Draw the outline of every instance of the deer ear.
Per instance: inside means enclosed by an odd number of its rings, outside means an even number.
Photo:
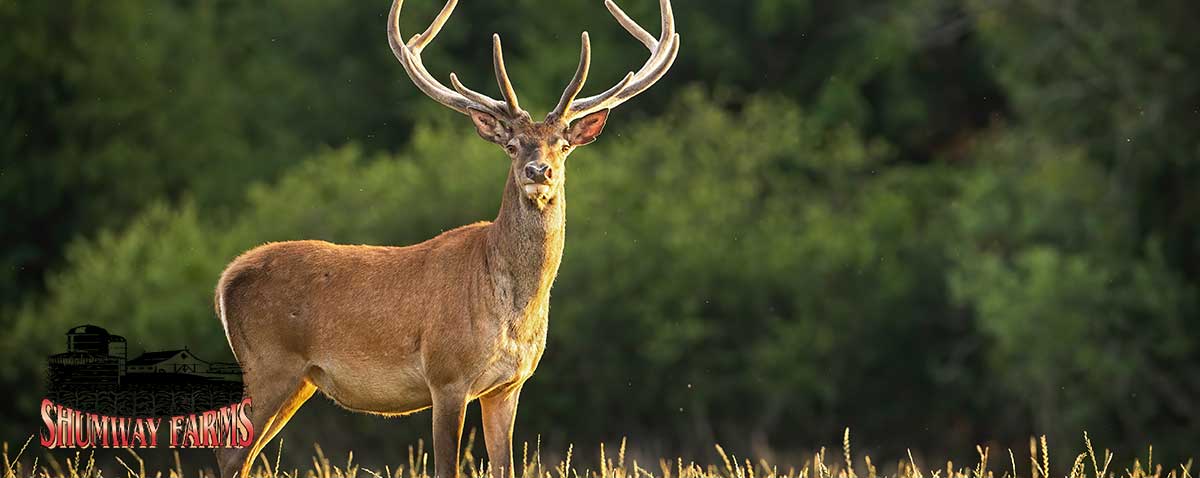
[[[479,135],[487,141],[502,145],[507,143],[510,135],[507,129],[499,120],[489,113],[471,108],[468,110],[473,123]]]
[[[609,114],[610,110],[606,109],[588,115],[581,118],[570,125],[567,132],[566,138],[571,145],[576,146],[586,145],[594,141],[602,132]]]

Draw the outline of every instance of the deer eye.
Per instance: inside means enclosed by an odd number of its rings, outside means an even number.
[[[515,155],[517,152],[517,148],[514,144],[509,144],[505,146],[505,148],[506,152],[511,155]]]
[[[571,149],[571,145],[569,144],[563,144],[561,147],[561,151],[564,153],[569,152]]]

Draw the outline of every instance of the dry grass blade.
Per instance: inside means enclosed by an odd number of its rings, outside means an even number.
[[[600,445],[600,464],[599,462],[600,470],[600,474],[605,477],[609,476],[607,470],[607,461],[605,453],[605,446],[603,442]]]
[[[127,476],[132,477],[137,477],[141,476],[134,472],[119,456],[115,458],[117,462],[124,467],[127,472]]]
[[[1083,478],[1085,469],[1084,460],[1088,454],[1084,453],[1080,453],[1075,460],[1072,465],[1069,474],[1069,478]]]
[[[607,444],[600,449],[601,465],[593,470],[573,463],[573,446],[569,446],[561,460],[550,462],[542,470],[540,439],[535,452],[525,443],[520,478],[732,478],[857,478],[849,431],[845,430],[842,439],[842,460],[826,463],[825,447],[814,453],[800,468],[790,468],[781,475],[780,468],[764,459],[739,458],[718,445],[713,445],[720,459],[713,464],[698,464],[684,461],[681,457],[658,459],[660,475],[644,468],[630,451],[628,440],[623,439],[616,457],[610,457]],[[122,468],[128,477],[144,478],[183,477],[183,466],[177,452],[169,468],[156,472],[146,470],[144,460],[132,450],[125,450],[139,465],[135,467],[129,457],[116,457],[115,462],[98,467],[94,455],[77,452],[62,466],[48,453],[47,466],[39,469],[35,458],[32,468],[25,468],[19,461],[25,455],[20,451],[15,458],[9,455],[10,446],[3,444],[4,478],[97,478],[120,475]],[[355,453],[348,452],[344,465],[333,466],[319,445],[315,445],[308,469],[284,471],[281,464],[282,443],[278,449],[273,463],[265,459],[249,478],[355,478],[360,469],[373,478],[432,478],[428,463],[430,457],[419,440],[417,447],[409,447],[408,468],[385,466],[382,473],[355,463]],[[877,471],[875,461],[865,454],[858,458],[866,467],[865,477],[927,478],[1019,478],[1014,451],[1008,448],[1011,469],[996,473],[990,470],[990,448],[979,444],[976,448],[977,460],[958,466],[948,460],[942,468],[924,470],[916,463],[915,453],[908,449],[906,458],[892,463],[894,467]],[[1090,461],[1097,478],[1191,478],[1192,461],[1169,468],[1147,456],[1133,459],[1131,465],[1122,473],[1109,474],[1107,470],[1114,456],[1106,449],[1103,461],[1097,453],[1089,435],[1084,435],[1084,446],[1062,478],[1089,478],[1086,468]],[[1032,473],[1041,478],[1049,478],[1048,445],[1044,437],[1031,438]],[[464,474],[466,478],[491,478],[490,470],[481,465]],[[207,477],[214,476],[210,468],[200,464],[191,476]]]
[[[922,474],[920,470],[917,466],[914,459],[910,448],[907,452],[913,476],[917,478],[922,478]]]
[[[724,463],[726,471],[730,477],[736,476],[733,465],[732,465],[728,456],[724,450],[719,444],[715,444],[714,446],[718,454],[721,458]]]
[[[24,443],[14,458],[10,459],[8,453],[8,444],[6,441],[3,445],[4,473],[4,478],[14,478],[20,473],[20,459],[34,435],[30,435],[28,439]],[[34,467],[34,471],[36,471],[36,464]]]
[[[988,448],[977,445],[976,449],[979,456],[980,460],[975,469],[974,474],[976,478],[984,478],[987,474],[987,470],[989,459],[989,455],[990,449]]]
[[[856,478],[856,476],[853,467],[851,455],[850,434],[850,428],[848,427],[844,430],[843,443],[843,447],[844,457],[847,469],[846,470],[846,474],[851,478]]]
[[[1042,469],[1043,476],[1050,477],[1050,472],[1047,439],[1046,435],[1041,435],[1041,444],[1042,458],[1043,462]]]
[[[618,468],[624,470],[625,466],[626,440],[626,437],[622,437],[618,457]]]

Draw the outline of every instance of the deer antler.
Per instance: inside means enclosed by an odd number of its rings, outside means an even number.
[[[405,43],[399,30],[398,19],[403,0],[395,0],[388,16],[388,39],[393,53],[403,66],[414,83],[421,91],[436,101],[463,114],[469,114],[469,109],[482,110],[507,119],[529,118],[529,114],[520,108],[517,97],[505,69],[500,39],[498,35],[493,35],[493,55],[496,77],[505,101],[500,101],[467,88],[460,82],[455,74],[451,73],[450,78],[453,89],[447,87],[435,79],[427,70],[423,64],[420,55],[422,50],[437,36],[456,6],[458,0],[449,0],[427,29]]]
[[[659,0],[662,30],[657,40],[634,21],[611,0],[605,0],[605,5],[618,22],[634,37],[650,50],[651,56],[637,73],[630,72],[613,87],[597,95],[583,98],[577,98],[586,80],[590,65],[590,41],[587,32],[583,32],[580,62],[574,77],[565,90],[556,108],[546,116],[546,121],[568,123],[574,119],[598,111],[615,107],[646,90],[662,77],[672,65],[678,53],[679,37],[674,28],[674,20],[670,0]],[[507,119],[529,118],[529,114],[520,108],[516,93],[506,72],[499,35],[493,34],[493,56],[495,73],[504,101],[500,101],[470,89],[462,84],[453,72],[450,76],[452,89],[437,81],[424,67],[420,55],[423,48],[436,37],[456,6],[458,0],[449,0],[428,28],[405,43],[399,30],[398,17],[403,0],[395,0],[388,18],[388,37],[392,50],[416,86],[434,100],[461,113],[468,114],[469,109],[482,110]]]
[[[663,76],[676,58],[679,46],[679,36],[674,30],[674,20],[670,0],[659,0],[662,30],[658,40],[634,21],[611,0],[605,0],[605,5],[618,22],[633,36],[650,50],[651,56],[637,73],[630,72],[615,86],[600,94],[580,99],[576,99],[586,80],[590,64],[590,42],[587,32],[582,33],[582,42],[580,64],[573,79],[568,85],[555,109],[547,115],[546,120],[567,123],[576,118],[598,111],[615,107],[646,90]]]

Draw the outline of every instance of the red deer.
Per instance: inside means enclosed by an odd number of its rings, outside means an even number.
[[[660,0],[662,31],[657,40],[609,0],[605,4],[617,21],[650,50],[650,57],[636,74],[631,72],[610,89],[593,96],[578,98],[590,69],[590,42],[584,31],[579,67],[554,110],[538,123],[522,108],[506,73],[499,36],[493,35],[494,67],[503,102],[467,88],[451,73],[451,89],[434,79],[422,64],[421,51],[436,37],[458,2],[449,0],[426,31],[404,42],[397,23],[402,0],[395,0],[388,17],[388,39],[394,54],[417,87],[435,101],[470,117],[480,137],[500,146],[511,159],[497,218],[453,229],[421,243],[404,247],[339,245],[318,241],[269,243],[242,254],[225,269],[216,288],[215,305],[233,352],[243,368],[246,391],[253,401],[251,421],[257,434],[252,447],[218,451],[222,477],[247,476],[255,457],[317,389],[346,409],[384,415],[404,415],[432,407],[435,477],[458,477],[460,445],[465,410],[468,402],[479,398],[490,468],[494,478],[513,477],[511,438],[520,389],[539,363],[546,341],[550,291],[560,264],[564,243],[566,158],[575,148],[592,142],[603,131],[610,109],[646,90],[666,73],[677,55],[679,44],[669,0]]]

